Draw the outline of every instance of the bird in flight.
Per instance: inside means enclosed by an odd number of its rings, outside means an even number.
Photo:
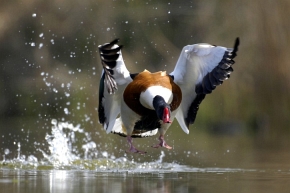
[[[189,125],[194,123],[200,104],[207,94],[211,93],[218,85],[222,84],[224,80],[228,79],[233,71],[232,65],[235,63],[234,59],[237,54],[239,43],[239,38],[236,38],[233,48],[229,48],[202,43],[198,44],[188,45],[183,48],[173,71],[169,74],[165,71],[161,71],[152,73],[145,69],[143,72],[136,73],[132,73],[127,70],[121,51],[122,45],[118,45],[119,39],[113,41],[99,46],[99,52],[103,69],[99,87],[99,107],[98,109],[99,121],[107,133],[114,133],[127,138],[130,147],[128,152],[144,154],[146,152],[138,150],[133,144],[132,138],[138,138],[147,137],[155,135],[159,132],[159,143],[153,146],[154,148],[163,147],[169,149],[173,149],[165,142],[165,134],[175,117],[184,132],[189,134]]]

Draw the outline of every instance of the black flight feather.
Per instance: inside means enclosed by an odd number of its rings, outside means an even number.
[[[201,83],[197,84],[195,90],[197,94],[197,95],[191,104],[188,111],[187,115],[185,119],[185,123],[189,126],[189,124],[193,124],[195,120],[198,109],[200,104],[205,97],[205,95],[211,93],[218,85],[222,84],[224,80],[228,79],[230,77],[230,73],[234,71],[233,70],[232,65],[236,62],[233,60],[237,55],[238,47],[240,43],[239,38],[236,38],[235,42],[234,47],[233,49],[227,49],[227,52],[226,50],[222,59],[219,63],[212,71],[205,75]]]

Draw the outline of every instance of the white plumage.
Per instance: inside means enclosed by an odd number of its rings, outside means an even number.
[[[150,109],[154,110],[153,103],[153,99],[155,95],[158,95],[163,97],[166,103],[170,104],[172,102],[173,96],[172,91],[167,88],[165,88],[161,86],[151,86],[143,92],[141,92],[140,97],[140,103],[145,107],[149,109]]]

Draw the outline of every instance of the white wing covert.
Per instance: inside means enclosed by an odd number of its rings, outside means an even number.
[[[181,53],[174,70],[170,75],[174,78],[174,82],[181,88],[183,97],[180,107],[176,115],[176,119],[177,119],[184,132],[189,133],[188,129],[189,125],[194,123],[199,106],[199,105],[205,97],[205,95],[211,93],[218,85],[222,84],[224,80],[228,79],[230,77],[230,73],[233,72],[233,68],[231,66],[235,63],[234,59],[238,50],[239,42],[239,38],[237,38],[234,45],[233,49],[228,48],[219,46],[215,46],[208,44],[200,44],[188,45],[184,47]]]
[[[117,39],[109,43],[99,46],[99,50],[101,61],[103,68],[99,89],[99,106],[98,111],[99,117],[99,121],[103,126],[107,133],[112,132],[117,116],[120,114],[120,110],[122,95],[125,88],[132,80],[130,73],[127,69],[123,60],[121,50],[122,46],[117,45],[119,40]]]

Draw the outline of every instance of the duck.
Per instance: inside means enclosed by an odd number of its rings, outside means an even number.
[[[173,71],[170,74],[165,71],[151,72],[147,70],[137,73],[130,73],[126,66],[122,54],[123,45],[119,45],[119,39],[98,46],[102,67],[102,72],[99,87],[99,103],[98,112],[99,122],[107,133],[117,134],[128,139],[129,149],[125,152],[145,154],[146,152],[137,149],[133,143],[133,138],[139,138],[150,137],[159,133],[159,143],[151,147],[156,148],[163,147],[167,149],[173,149],[165,142],[165,134],[175,119],[186,134],[189,134],[189,125],[194,124],[199,107],[206,95],[211,93],[218,86],[228,79],[233,71],[232,65],[235,63],[234,59],[237,55],[240,39],[236,38],[233,48],[230,48],[203,43],[184,46],[181,52]]]

